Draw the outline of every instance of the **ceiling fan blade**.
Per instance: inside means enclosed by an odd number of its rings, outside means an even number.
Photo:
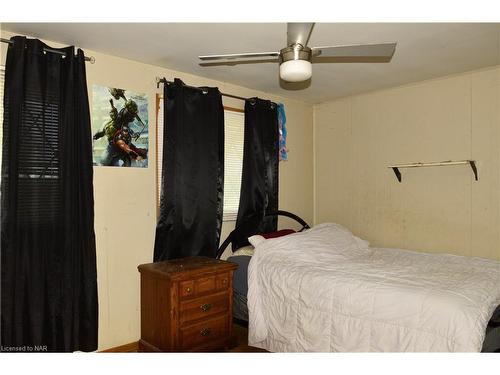
[[[383,43],[379,44],[371,44],[351,45],[339,46],[317,47],[311,47],[313,57],[318,57],[322,58],[325,57],[338,58],[339,60],[344,59],[348,62],[370,62],[373,60],[378,61],[389,62],[394,54],[397,43]]]
[[[235,59],[225,60],[218,60],[206,62],[200,62],[199,65],[203,67],[220,66],[229,66],[244,65],[260,63],[278,63],[279,61],[277,57],[271,58],[263,58],[247,59],[239,60]]]
[[[275,57],[279,56],[279,52],[258,52],[256,53],[244,53],[232,54],[210,55],[198,56],[200,60],[208,61],[213,60],[229,60],[247,58],[254,58],[271,57]]]
[[[287,45],[290,46],[294,44],[300,44],[305,47],[307,44],[314,26],[314,23],[287,23]]]

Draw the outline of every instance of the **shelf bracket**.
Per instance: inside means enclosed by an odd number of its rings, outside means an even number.
[[[478,181],[478,174],[476,165],[474,160],[469,160],[469,163],[474,174],[475,180]]]
[[[392,167],[393,170],[395,175],[396,175],[396,177],[401,184],[402,177],[400,172],[398,168],[399,167]]]

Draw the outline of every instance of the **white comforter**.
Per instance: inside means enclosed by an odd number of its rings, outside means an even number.
[[[442,254],[432,254],[393,249],[369,248],[342,226],[328,223],[319,225],[305,232],[265,241],[257,246],[249,266],[249,287],[248,296],[249,318],[249,344],[275,352],[316,351],[366,352],[370,351],[413,352],[432,351],[451,352],[480,351],[484,339],[486,326],[494,310],[500,303],[500,262],[491,260]]]

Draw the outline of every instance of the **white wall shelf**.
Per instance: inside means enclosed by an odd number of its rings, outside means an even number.
[[[466,160],[456,161],[448,160],[450,161],[432,162],[421,163],[423,162],[416,163],[402,164],[391,165],[387,167],[392,169],[398,180],[401,184],[402,178],[400,170],[402,168],[432,167],[437,166],[467,165],[471,165],[470,166],[474,174],[475,180],[478,181],[478,174],[475,162],[475,160]]]

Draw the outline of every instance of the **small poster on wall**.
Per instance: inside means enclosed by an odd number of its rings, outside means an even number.
[[[93,156],[93,165],[100,166],[133,167],[147,168],[148,164],[148,146],[149,142],[148,123],[148,103],[146,94],[137,94],[128,90],[97,85],[93,85],[92,108]]]

